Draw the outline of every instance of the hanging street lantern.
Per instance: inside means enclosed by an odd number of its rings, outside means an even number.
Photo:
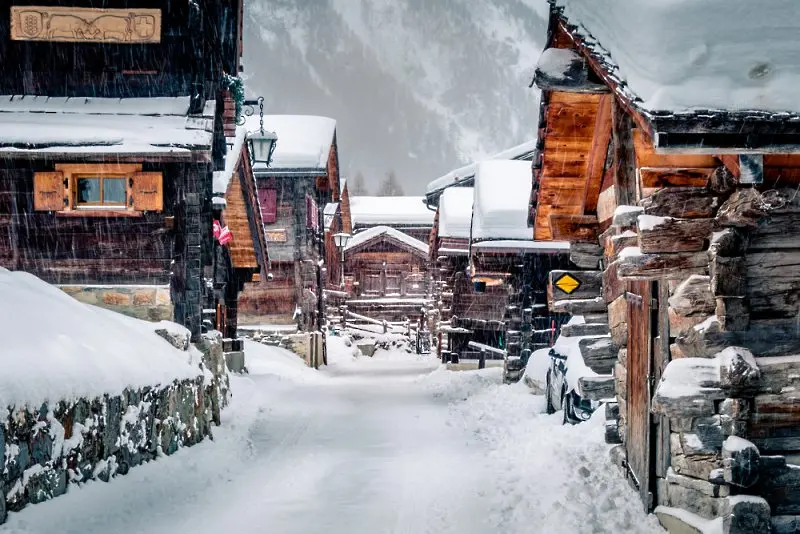
[[[349,233],[338,233],[333,235],[334,244],[340,252],[340,269],[341,273],[340,284],[341,288],[345,288],[345,275],[344,271],[345,267],[345,249],[349,243],[352,237]]]
[[[245,105],[251,106],[258,105],[260,116],[260,130],[248,133],[247,141],[251,158],[251,164],[262,164],[269,168],[278,138],[275,132],[264,131],[264,112],[263,107],[264,98],[260,97],[255,101],[246,101]]]

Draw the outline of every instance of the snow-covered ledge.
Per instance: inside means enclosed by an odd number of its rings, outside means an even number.
[[[5,326],[0,354],[0,459],[4,463],[0,475],[0,523],[4,522],[8,512],[64,494],[70,485],[126,473],[131,467],[196,443],[208,436],[226,398],[227,382],[223,359],[220,371],[221,340],[209,336],[197,347],[190,345],[187,329],[172,323],[148,323],[76,301],[58,289],[27,273],[12,273],[0,267],[0,320]]]

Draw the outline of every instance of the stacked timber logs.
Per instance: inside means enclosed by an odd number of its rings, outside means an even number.
[[[647,357],[657,383],[651,405],[652,413],[664,422],[657,425],[659,439],[663,435],[668,461],[656,466],[656,501],[665,507],[679,508],[706,519],[722,518],[725,532],[793,532],[800,512],[800,466],[792,465],[800,451],[800,249],[800,201],[793,190],[764,191],[732,185],[724,171],[714,171],[707,187],[676,187],[661,189],[639,202],[639,206],[619,207],[610,228],[601,237],[606,259],[603,291],[613,346],[627,346],[630,311],[638,296],[625,292],[628,281],[659,281],[660,297],[651,303],[657,336],[648,355],[621,350],[614,366],[618,406],[608,409],[609,420],[616,416],[617,435],[607,430],[608,442],[626,441],[627,416],[637,409],[628,405],[628,359]]]

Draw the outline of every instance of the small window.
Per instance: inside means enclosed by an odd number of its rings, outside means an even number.
[[[77,177],[76,204],[80,207],[88,207],[95,208],[99,206],[114,208],[127,208],[127,179],[124,177]]]

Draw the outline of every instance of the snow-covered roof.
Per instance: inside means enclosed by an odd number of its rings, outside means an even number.
[[[800,82],[800,7],[795,0],[746,1],[712,0],[555,0],[555,4],[564,10],[563,14],[592,51],[604,59],[612,76],[624,82],[623,88],[644,110],[680,112],[701,110],[800,112],[800,93],[796,90]]]
[[[188,116],[190,97],[117,99],[107,98],[65,98],[1,95],[0,100],[0,148],[3,152],[107,154],[112,153],[135,154],[187,154],[191,150],[210,150],[213,133],[200,128],[203,122],[198,123]],[[213,117],[213,105],[203,112]]]
[[[276,133],[278,138],[272,161],[268,170],[263,164],[257,164],[253,167],[255,172],[270,172],[291,170],[298,171],[326,171],[330,152],[333,145],[336,128],[336,122],[333,118],[307,115],[264,115],[264,130]],[[247,119],[246,126],[249,132],[259,131],[260,127],[260,119],[257,114]]]
[[[458,168],[429,183],[425,192],[429,194],[473,178],[477,168],[478,162],[474,162]],[[530,160],[538,142],[534,139],[515,146],[493,155],[487,158],[487,160]]]
[[[389,196],[385,197],[371,196],[351,196],[350,201],[350,209],[353,226],[390,225],[405,225],[432,226],[435,213],[427,208],[423,201],[424,197],[418,196]]]
[[[388,226],[376,226],[356,233],[345,248],[346,252],[371,240],[382,235],[386,235],[396,239],[426,254],[430,251],[427,244],[412,237],[400,231]]]
[[[528,203],[532,187],[531,164],[526,161],[509,161],[498,160],[481,162],[478,166],[475,179],[472,229],[471,236],[472,241],[489,239],[502,240],[531,240],[534,231],[528,227]]]
[[[120,394],[128,387],[167,385],[176,379],[191,379],[203,374],[198,366],[188,363],[194,353],[199,364],[199,353],[180,351],[154,333],[157,328],[183,332],[188,338],[189,332],[182,326],[171,323],[150,323],[131,318],[100,308],[81,303],[55,287],[28,273],[10,271],[0,268],[0,321],[3,325],[2,349],[0,355],[0,413],[8,406],[39,406],[46,401],[72,400],[78,398],[92,398],[106,394]]]
[[[224,195],[227,191],[228,186],[241,158],[242,149],[247,138],[247,129],[242,126],[236,128],[236,134],[234,138],[226,138],[228,149],[225,159],[225,169],[221,171],[215,171],[213,174],[213,193],[216,195]]]
[[[464,238],[469,239],[474,193],[473,188],[463,187],[447,188],[443,193],[439,203],[439,212],[438,237]]]

